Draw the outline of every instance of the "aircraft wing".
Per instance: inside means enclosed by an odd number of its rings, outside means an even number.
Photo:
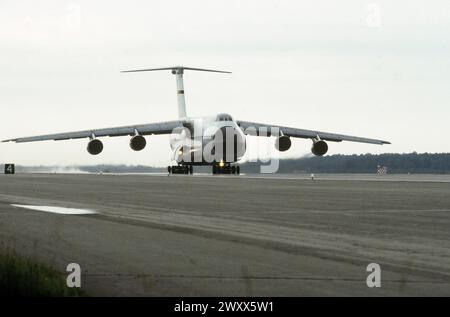
[[[1,142],[18,142],[16,143],[50,140],[56,140],[54,141],[93,137],[101,137],[108,136],[112,137],[117,136],[134,135],[138,133],[141,135],[164,134],[171,134],[173,129],[179,127],[183,127],[184,121],[180,120],[172,121],[154,123],[135,125],[98,129],[88,130],[72,132],[52,134],[27,137],[4,140]]]
[[[244,131],[244,133],[252,135],[259,135],[259,131],[262,127],[268,133],[263,136],[270,136],[270,128],[277,128],[285,135],[290,137],[303,138],[308,138],[312,139],[317,138],[327,141],[339,142],[344,141],[377,144],[390,144],[390,142],[381,140],[338,134],[318,131],[301,129],[282,126],[267,124],[258,123],[238,120],[237,123]],[[256,129],[257,134],[254,133]],[[246,128],[248,130],[246,133]]]

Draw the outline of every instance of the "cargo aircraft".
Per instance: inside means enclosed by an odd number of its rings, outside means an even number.
[[[25,137],[5,140],[2,142],[15,142],[19,143],[49,140],[62,140],[88,138],[87,151],[93,155],[99,155],[104,148],[100,137],[130,136],[130,148],[135,151],[140,151],[145,148],[147,142],[145,136],[170,134],[170,145],[173,152],[172,160],[177,164],[168,167],[168,173],[187,174],[193,174],[193,165],[211,165],[213,174],[240,174],[240,169],[238,163],[246,153],[246,135],[251,135],[275,138],[274,146],[280,152],[288,151],[291,146],[291,138],[303,138],[312,140],[311,152],[315,155],[322,156],[328,152],[328,142],[338,142],[345,141],[367,143],[382,145],[391,143],[387,141],[318,131],[301,129],[271,124],[266,124],[234,119],[230,114],[222,113],[212,116],[197,118],[189,117],[186,112],[185,95],[183,80],[183,75],[186,70],[222,73],[231,73],[226,71],[186,67],[181,66],[147,69],[127,70],[121,72],[140,72],[170,70],[175,76],[176,80],[178,107],[178,120],[80,131]]]

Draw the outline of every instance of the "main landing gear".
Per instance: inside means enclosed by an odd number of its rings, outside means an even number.
[[[229,163],[220,162],[215,164],[212,167],[212,174],[234,174],[239,175],[240,173],[240,167],[235,165],[232,165]]]
[[[193,174],[193,166],[191,165],[175,165],[173,166],[168,166],[168,173],[171,174]]]

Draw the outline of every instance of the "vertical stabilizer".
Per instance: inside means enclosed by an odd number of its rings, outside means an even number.
[[[177,94],[178,112],[179,118],[183,118],[187,117],[186,110],[185,97],[184,90],[183,73],[184,73],[182,68],[178,68],[178,69],[172,71],[176,76]]]
[[[152,71],[167,70],[171,70],[174,75],[176,76],[177,94],[178,110],[179,118],[183,118],[187,117],[186,108],[184,88],[183,78],[184,70],[204,71],[207,72],[228,73],[232,72],[224,71],[207,69],[195,68],[179,66],[175,66],[173,67],[160,68],[148,69],[143,69],[133,70],[121,71],[124,72],[137,72]]]

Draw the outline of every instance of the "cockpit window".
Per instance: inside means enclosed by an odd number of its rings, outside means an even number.
[[[228,114],[218,114],[216,120],[217,121],[233,121],[232,117]]]

